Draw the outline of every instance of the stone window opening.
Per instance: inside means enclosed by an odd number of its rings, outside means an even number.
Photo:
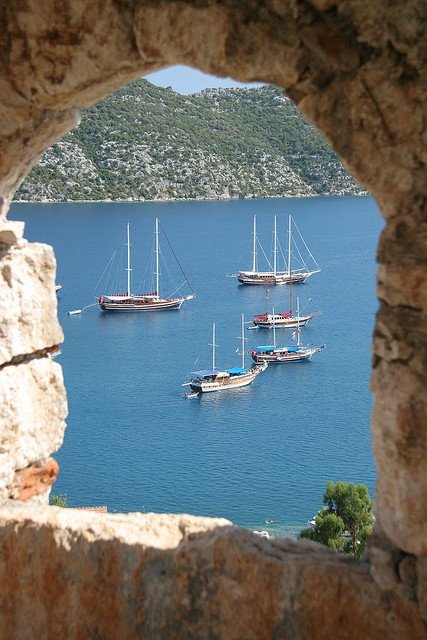
[[[48,0],[29,0],[25,4],[5,2],[3,8],[0,126],[0,417],[0,637],[27,638],[37,637],[164,638],[415,638],[427,638],[426,412],[426,321],[427,305],[426,226],[426,73],[425,46],[426,18],[418,0],[408,0],[403,7],[378,0],[366,4],[353,0],[258,0],[247,4],[233,0],[191,2],[187,0],[106,2],[98,5],[82,0],[56,5]],[[60,366],[46,354],[63,340],[54,297],[55,265],[52,249],[23,239],[23,225],[6,218],[12,195],[41,153],[77,123],[79,107],[87,106],[130,80],[175,63],[191,65],[205,72],[281,86],[331,144],[360,183],[375,196],[386,222],[378,247],[378,296],[380,303],[374,336],[372,386],[375,396],[371,426],[377,467],[376,528],[366,560],[357,563],[307,541],[263,541],[225,521],[184,516],[82,513],[46,507],[46,490],[31,496],[31,486],[48,487],[58,471],[51,456],[60,446],[65,426],[66,399]]]

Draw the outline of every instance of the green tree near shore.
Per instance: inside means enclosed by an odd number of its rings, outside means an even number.
[[[51,494],[49,498],[49,503],[51,506],[55,506],[64,508],[68,507],[68,502],[67,495],[65,494]]]
[[[323,500],[325,507],[320,510],[316,516],[313,528],[303,530],[300,535],[301,538],[313,540],[324,544],[332,549],[352,555],[357,558],[361,557],[365,549],[367,541],[372,532],[372,528],[374,519],[372,510],[373,504],[366,486],[362,484],[348,483],[341,481],[335,483],[331,481],[327,483]]]

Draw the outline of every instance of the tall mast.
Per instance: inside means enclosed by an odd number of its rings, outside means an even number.
[[[159,230],[158,226],[159,222],[157,218],[156,217],[155,224],[155,265],[156,287],[156,293],[158,299],[160,297],[159,290]]]
[[[130,244],[130,226],[128,221],[127,226],[127,270],[126,268],[127,274],[127,294],[130,298],[131,294],[131,265]]]
[[[274,313],[275,315],[274,306],[272,310],[273,318],[273,344],[275,348],[276,346],[276,335],[275,320]]]
[[[265,314],[268,315],[269,307],[269,290],[267,286],[266,287],[266,309]]]
[[[216,335],[216,330],[215,323],[213,323],[212,326],[212,369],[215,370],[215,351],[216,345],[215,341]]]
[[[289,215],[288,226],[288,271],[289,283],[290,311],[292,317],[292,308],[293,304],[292,295],[292,283],[291,260],[291,215]]]
[[[242,314],[241,317],[241,327],[242,347],[242,367],[244,370],[245,366],[245,345],[244,326],[244,314]]]
[[[299,348],[300,344],[300,337],[299,318],[299,299],[297,296],[297,345]]]
[[[273,269],[274,275],[276,275],[277,269],[277,222],[276,215],[274,215],[274,234],[273,232],[274,239],[273,260]]]
[[[292,282],[291,259],[291,215],[289,215],[288,224],[288,252],[287,250],[288,256],[288,270],[289,284],[290,310],[291,316],[292,314],[292,308],[293,304],[292,295]]]
[[[255,272],[258,270],[257,259],[257,240],[256,219],[256,215],[254,215],[253,218],[253,249],[252,254],[253,256],[252,271]]]

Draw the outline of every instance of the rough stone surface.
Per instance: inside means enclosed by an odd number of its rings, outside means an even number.
[[[6,134],[2,137],[2,141],[0,153],[0,217],[5,216],[8,209],[14,193],[35,162],[39,159],[44,150],[72,128],[78,124],[79,116],[77,110],[63,111],[50,111],[46,109],[39,110],[27,104],[26,108],[12,110],[13,116],[9,113],[5,116],[0,108],[0,122],[6,126],[6,132],[12,123],[15,128],[12,135]],[[9,86],[5,87],[3,92],[4,81],[0,77],[0,91],[7,99],[2,103],[8,107],[7,103],[12,94],[8,92]],[[16,158],[22,158],[21,162],[16,162]],[[24,99],[19,95],[19,101]]]
[[[385,591],[393,591],[399,583],[399,579],[397,573],[397,559],[401,556],[398,549],[393,553],[386,549],[379,547],[372,546],[369,550],[369,555],[371,574],[379,588]]]
[[[372,420],[378,429],[373,429],[373,443],[376,459],[381,469],[388,471],[378,475],[376,506],[387,535],[394,544],[408,553],[427,555],[427,522],[424,509],[427,471],[427,436],[425,428],[427,417],[426,389],[423,380],[403,362],[399,360],[391,362],[381,359],[376,366],[372,378],[372,387],[376,394]]]
[[[37,463],[30,465],[24,469],[16,472],[10,489],[10,497],[16,500],[25,501],[33,497],[44,493],[50,490],[51,486],[56,480],[59,470],[58,464],[53,458],[49,458],[45,463]]]
[[[360,60],[358,49],[350,46],[348,41],[344,35],[339,30],[326,25],[321,21],[317,21],[301,29],[300,34],[302,41],[310,50],[321,58],[336,71],[354,71],[359,64]]]
[[[17,365],[4,366],[0,371],[0,505],[10,496],[15,471],[24,469],[28,466],[45,460],[61,446],[65,427],[65,418],[67,414],[67,407],[61,367],[48,357],[25,361]]]
[[[312,5],[318,10],[322,12],[324,11],[328,11],[333,8],[337,4],[337,0],[309,0]]]
[[[22,241],[0,252],[0,366],[11,361],[17,357],[28,355],[63,342],[63,334],[57,319],[57,301],[54,288],[55,282],[56,264],[52,248],[45,245]]]
[[[372,578],[381,590],[393,590],[399,585],[398,563],[402,556],[402,552],[398,549],[387,543],[383,538],[379,543],[373,540],[370,542],[369,549],[370,571]]]
[[[398,588],[403,597],[416,600],[416,557],[412,555],[404,555],[400,561],[398,566],[398,570],[401,583]]]
[[[28,639],[65,637],[69,640],[84,638],[180,640],[220,638],[224,640],[243,638],[247,640],[282,639],[329,640],[334,637],[350,640],[370,639],[421,640],[426,639],[426,628],[413,601],[401,599],[391,592],[384,597],[370,577],[367,563],[350,561],[312,542],[270,541],[232,526],[225,520],[151,514],[108,515],[79,512],[51,507],[43,510],[14,509],[1,512],[0,539],[0,636]]]
[[[417,559],[415,571],[416,575],[416,593],[420,611],[423,620],[427,625],[427,557],[424,556]]]
[[[427,317],[427,264],[411,265],[402,265],[381,265],[378,270],[378,285],[377,292],[380,299],[386,301],[389,306],[394,307],[409,307],[417,311],[422,311]]]
[[[5,244],[5,248],[16,243],[23,238],[24,226],[24,222],[4,220],[0,216],[0,246]]]
[[[106,519],[99,527],[93,513],[75,523],[76,515],[32,513],[20,518],[4,512],[2,522],[0,637],[29,638],[48,637],[247,638],[389,638],[418,640],[427,637],[419,613],[426,619],[427,493],[427,320],[426,297],[427,216],[427,46],[427,14],[425,1],[351,0],[256,0],[246,3],[235,0],[127,0],[96,3],[85,0],[28,0],[1,4],[0,119],[0,215],[5,215],[14,190],[43,150],[78,121],[78,107],[92,103],[123,83],[167,65],[181,63],[244,81],[257,80],[281,85],[324,134],[352,173],[376,197],[386,221],[378,249],[380,306],[375,330],[372,387],[376,396],[371,426],[378,469],[376,511],[388,543],[372,542],[371,565],[350,563],[310,546],[265,541],[227,527],[182,540],[175,533],[176,545],[162,547],[164,532],[155,525],[149,535],[139,522]],[[26,259],[33,251],[8,232],[2,242],[0,288],[2,360],[35,354],[38,360],[5,366],[0,372],[0,496],[6,499],[15,471],[47,458],[60,444],[65,413],[64,393],[58,365],[39,358],[41,350],[59,343],[53,300],[53,270],[48,265],[40,280]],[[27,311],[12,300],[11,315],[4,301],[12,274],[8,265],[21,273],[28,289],[40,286],[24,322],[18,319]],[[30,317],[40,300],[47,301],[46,316],[40,315],[35,326]],[[48,335],[33,346],[32,332]]]

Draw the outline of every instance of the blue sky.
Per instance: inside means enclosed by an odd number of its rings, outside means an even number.
[[[206,88],[216,88],[221,87],[225,88],[234,87],[249,87],[262,86],[255,83],[247,84],[243,84],[228,78],[220,78],[206,74],[188,67],[180,65],[181,66],[175,66],[147,75],[146,79],[157,86],[166,87],[171,86],[173,90],[179,93],[184,94],[196,93]]]

